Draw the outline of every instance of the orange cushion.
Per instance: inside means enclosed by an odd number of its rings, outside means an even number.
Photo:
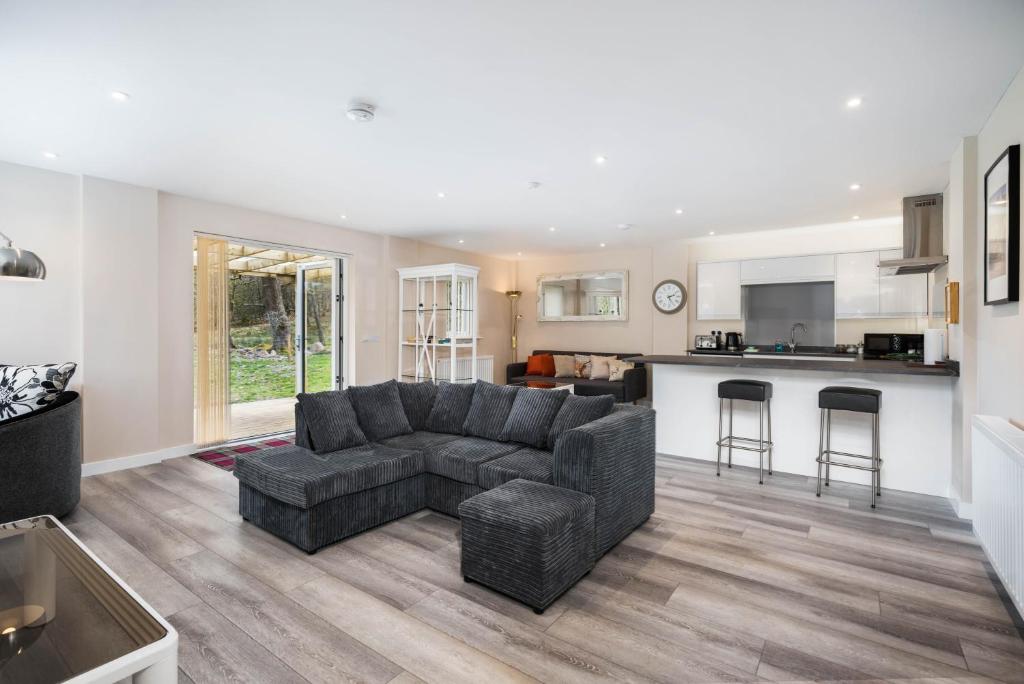
[[[529,355],[527,362],[526,374],[539,376],[554,377],[555,373],[555,367],[553,355],[549,354],[543,354],[539,355]]]

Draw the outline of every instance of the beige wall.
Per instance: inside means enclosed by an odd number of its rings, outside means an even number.
[[[48,265],[48,278],[40,283],[0,282],[0,305],[14,311],[18,325],[0,327],[0,363],[39,363],[70,360],[81,364],[76,380],[84,399],[85,462],[140,455],[190,445],[193,437],[192,236],[196,231],[348,254],[348,315],[349,383],[367,384],[396,376],[397,365],[397,267],[457,261],[481,267],[480,354],[493,354],[499,370],[507,363],[510,328],[504,291],[513,287],[516,269],[512,262],[424,244],[174,195],[114,182],[0,163],[0,221],[24,247],[34,249]]]
[[[593,252],[517,261],[517,284],[523,293],[520,311],[523,315],[519,331],[520,361],[524,361],[533,349],[547,349],[676,354],[686,352],[687,327],[685,313],[666,315],[655,311],[651,299],[653,287],[664,279],[687,280],[687,245],[681,241],[674,241],[658,248],[610,249]],[[539,275],[624,269],[629,272],[628,320],[619,322],[538,322],[537,317],[537,279]]]

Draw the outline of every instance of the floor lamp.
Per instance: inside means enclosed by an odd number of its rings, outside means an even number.
[[[512,330],[511,335],[512,363],[518,363],[517,352],[517,342],[518,326],[519,320],[523,317],[518,312],[518,302],[523,292],[516,290],[504,292],[510,301],[511,309],[511,314]]]

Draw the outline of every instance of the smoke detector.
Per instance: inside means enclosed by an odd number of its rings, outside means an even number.
[[[351,103],[346,112],[347,117],[351,120],[361,122],[369,122],[373,120],[375,115],[375,106],[367,103],[359,102]]]

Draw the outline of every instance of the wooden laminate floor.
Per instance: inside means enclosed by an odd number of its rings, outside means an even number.
[[[459,521],[426,510],[308,555],[244,522],[238,517],[236,481],[230,474],[188,458],[84,479],[82,505],[66,523],[179,630],[180,679],[185,682],[460,682],[625,680],[667,682],[857,680],[1024,682],[1024,643],[968,523],[958,520],[945,500],[885,490],[877,512],[866,508],[866,488],[838,483],[819,500],[807,478],[777,474],[759,488],[755,471],[737,468],[715,478],[713,464],[665,457],[658,461],[657,513],[605,557],[587,577],[541,615],[459,576]]]

